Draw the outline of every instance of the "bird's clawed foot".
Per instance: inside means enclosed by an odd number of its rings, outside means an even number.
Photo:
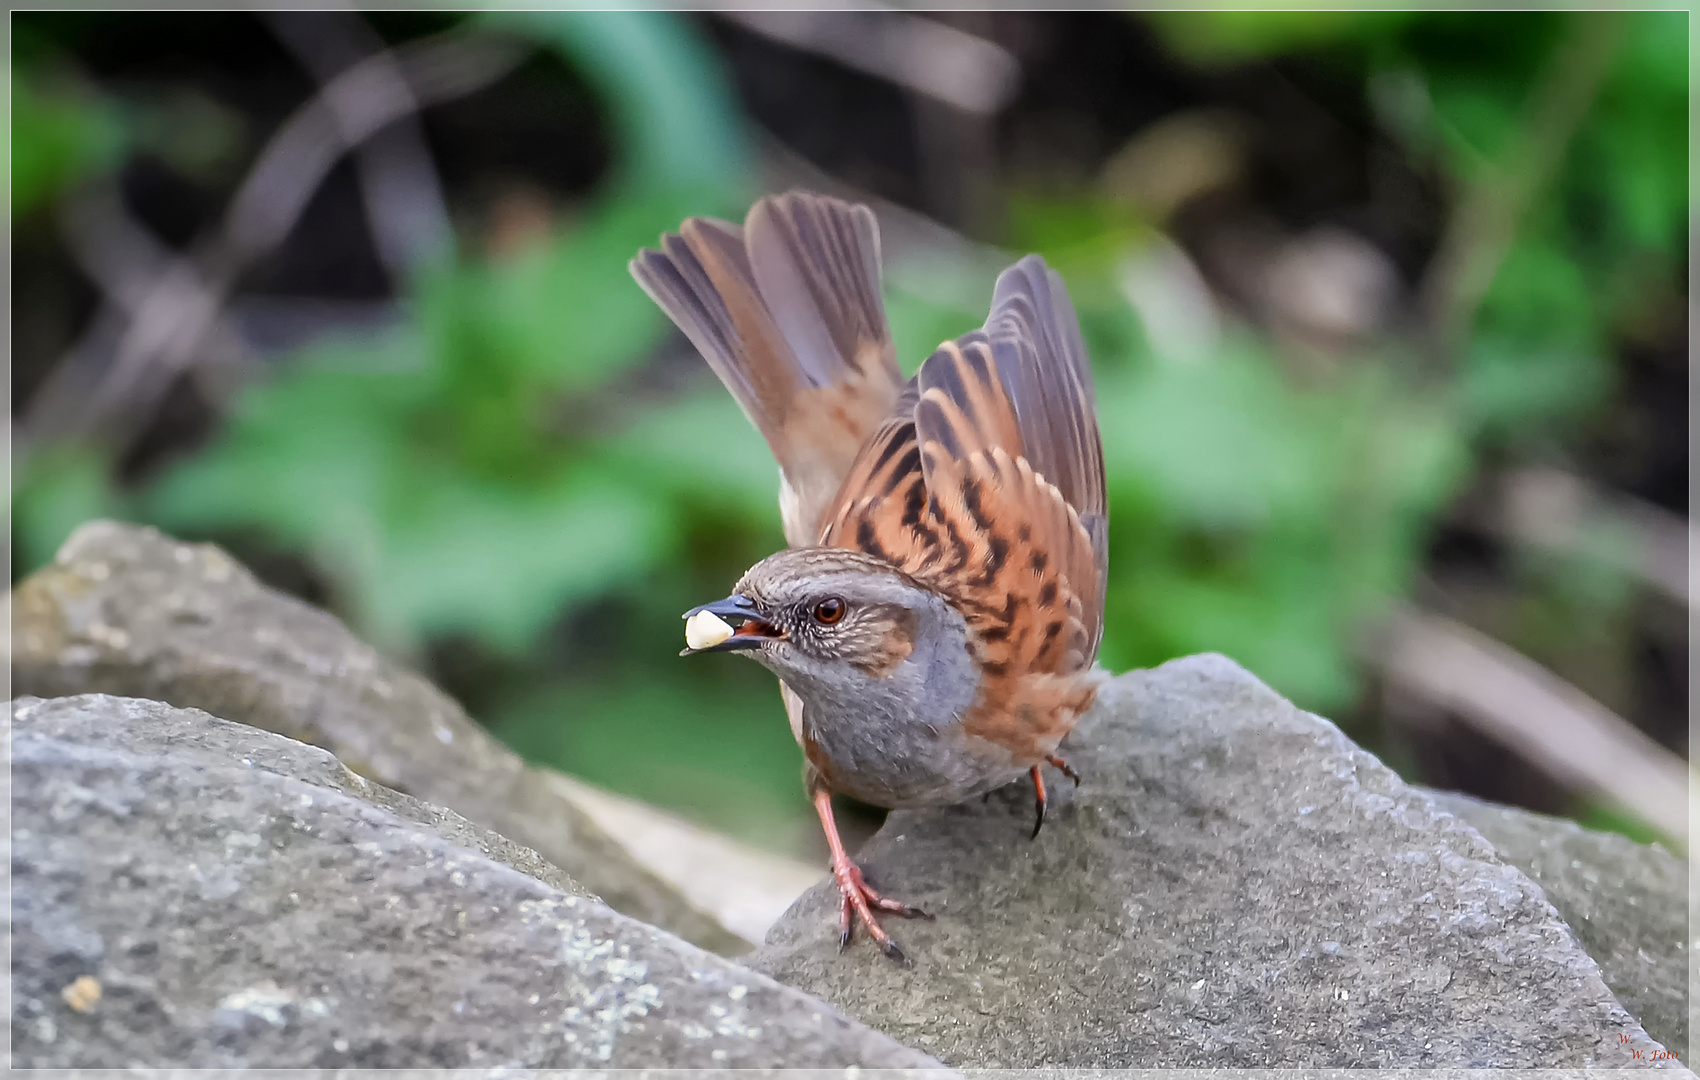
[[[1048,804],[1048,798],[1040,766],[1035,764],[1029,771],[1035,787],[1036,809],[1036,821],[1029,839],[1036,839],[1045,821]],[[1078,787],[1081,781],[1080,774],[1058,755],[1047,755],[1045,762],[1058,769]]]
[[[1069,763],[1055,754],[1046,756],[1046,762],[1061,772],[1073,782],[1074,786],[1078,788],[1081,782],[1081,776]]]
[[[867,885],[860,869],[853,861],[834,860],[833,875],[841,895],[840,930],[840,952],[847,950],[853,940],[855,923],[859,920],[886,956],[901,963],[908,962],[904,952],[879,924],[874,912],[882,912],[905,918],[933,919],[931,915],[922,910],[882,896]]]
[[[876,921],[875,912],[883,912],[905,918],[933,919],[929,913],[882,896],[867,885],[861,870],[845,851],[834,820],[830,794],[824,787],[816,787],[811,795],[828,842],[832,875],[841,895],[840,926],[840,951],[847,949],[852,942],[855,923],[859,920],[886,956],[901,963],[907,963],[907,956]]]

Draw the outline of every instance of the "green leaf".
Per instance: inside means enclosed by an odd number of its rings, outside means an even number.
[[[1413,393],[1371,358],[1354,358],[1330,385],[1303,387],[1284,375],[1276,359],[1247,340],[1239,340],[1198,364],[1141,364],[1099,372],[1099,410],[1111,487],[1111,578],[1103,656],[1110,667],[1150,664],[1195,651],[1224,651],[1289,695],[1315,709],[1343,707],[1356,691],[1355,637],[1364,623],[1406,590],[1421,556],[1423,527],[1456,491],[1468,461],[1460,434],[1439,402]]]
[[[1259,58],[1351,42],[1373,40],[1394,32],[1415,13],[1391,11],[1352,11],[1325,9],[1278,9],[1273,7],[1260,10],[1227,10],[1153,11],[1144,16],[1154,23],[1172,49],[1195,63],[1211,66],[1243,62]]]
[[[571,772],[595,783],[670,810],[761,847],[794,855],[813,851],[814,822],[799,782],[801,755],[789,731],[773,678],[753,665],[733,659],[714,670],[675,656],[682,639],[675,633],[664,656],[575,679],[554,680],[506,699],[486,718],[495,732],[523,756]]]
[[[606,440],[605,451],[610,460],[618,461],[626,473],[657,490],[710,503],[720,515],[741,514],[756,521],[778,522],[778,470],[769,447],[722,386],[705,378],[702,389],[648,410]]]
[[[1103,372],[1098,379],[1098,406],[1107,467],[1118,486],[1137,484],[1177,519],[1212,527],[1257,526],[1280,514],[1315,515],[1321,510],[1328,464],[1318,459],[1319,446],[1306,433],[1297,414],[1301,404],[1282,384],[1279,372],[1265,360],[1246,351],[1227,351],[1206,363],[1192,366],[1151,364],[1127,373]]]
[[[431,634],[469,633],[504,651],[519,653],[566,607],[638,578],[667,550],[671,531],[663,508],[641,492],[577,469],[566,469],[552,484],[534,489],[509,489],[474,481],[447,470],[419,477],[409,507],[387,520],[379,560],[359,588],[359,602],[374,626],[387,638],[409,640]]]
[[[1689,24],[1692,14],[1681,10],[1645,10],[1632,13],[1622,52],[1615,67],[1613,81],[1668,100],[1686,100],[1689,94]]]
[[[1484,331],[1470,343],[1460,388],[1465,414],[1472,427],[1485,434],[1503,435],[1509,432],[1529,431],[1556,420],[1575,419],[1605,399],[1614,373],[1600,354],[1572,349],[1532,349],[1527,342],[1502,334]]]
[[[115,107],[85,88],[48,79],[40,70],[16,65],[12,69],[11,215],[16,220],[71,184],[117,164],[125,144],[125,134]]]
[[[1687,82],[1687,17],[1675,12],[1640,12],[1631,14],[1622,52],[1581,137],[1565,182],[1572,188],[1595,196],[1588,217],[1604,217],[1605,221],[1579,221],[1583,234],[1595,234],[1608,251],[1620,247],[1660,253],[1675,257],[1685,240],[1689,196],[1687,139],[1689,98]]]
[[[12,528],[15,545],[13,571],[18,578],[50,562],[60,545],[78,525],[97,518],[128,518],[130,509],[128,500],[112,486],[109,461],[92,446],[61,446],[33,456],[19,476],[12,494]]]
[[[1599,320],[1591,285],[1575,257],[1557,240],[1531,222],[1507,252],[1482,303],[1478,325],[1484,331],[1516,338],[1532,345],[1559,345],[1582,349],[1595,347]]]
[[[905,377],[911,376],[940,344],[982,326],[989,306],[994,280],[989,278],[982,283],[965,280],[944,283],[939,291],[949,293],[984,294],[978,313],[965,303],[945,303],[923,297],[900,284],[888,286],[886,290],[886,310],[899,366]],[[938,274],[952,274],[949,268],[931,269],[935,286],[940,285]]]
[[[1519,122],[1524,86],[1498,73],[1470,73],[1432,82],[1433,117],[1436,132],[1447,153],[1447,162],[1452,172],[1466,179],[1475,179],[1484,170],[1498,167],[1509,150],[1515,150],[1520,131]]]
[[[659,342],[668,323],[627,272],[627,263],[642,246],[655,244],[662,230],[675,228],[683,216],[715,209],[684,193],[670,192],[615,199],[598,205],[571,230],[505,264],[463,267],[426,290],[422,308],[443,332],[437,355],[447,368],[464,359],[481,372],[491,360],[520,374],[546,379],[556,390],[575,390],[597,385],[610,375],[645,358]]]
[[[1570,811],[1578,823],[1588,829],[1619,834],[1641,844],[1660,844],[1670,851],[1682,851],[1687,846],[1664,834],[1631,811],[1616,805],[1588,799]]]
[[[382,557],[386,512],[394,495],[398,435],[419,378],[414,371],[386,369],[371,356],[369,369],[352,370],[338,366],[339,350],[327,349],[272,382],[252,386],[238,396],[222,436],[204,450],[164,473],[143,496],[151,519],[170,531],[203,534],[257,528],[305,554],[348,594],[374,573]]]

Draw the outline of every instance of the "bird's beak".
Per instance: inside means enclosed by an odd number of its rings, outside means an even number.
[[[694,608],[683,615],[689,621],[705,612],[735,627],[730,635],[719,641],[699,647],[689,647],[681,652],[681,656],[710,652],[723,652],[760,648],[765,642],[785,636],[780,630],[762,618],[756,605],[750,598],[740,594],[735,594],[730,597]]]

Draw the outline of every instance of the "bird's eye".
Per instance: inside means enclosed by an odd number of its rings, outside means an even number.
[[[830,625],[839,622],[843,617],[847,609],[847,605],[842,599],[835,597],[830,597],[821,601],[815,606],[813,614],[815,619],[821,624]]]

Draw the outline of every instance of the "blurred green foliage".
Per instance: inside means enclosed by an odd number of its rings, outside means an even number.
[[[214,443],[138,492],[117,491],[100,456],[79,448],[34,457],[12,502],[22,562],[41,562],[75,522],[101,512],[143,517],[181,534],[225,536],[256,529],[310,560],[358,630],[399,653],[421,656],[433,642],[489,658],[505,675],[476,707],[522,752],[750,837],[789,847],[789,824],[805,817],[793,747],[770,678],[750,664],[677,661],[678,611],[721,589],[748,563],[779,546],[775,472],[764,445],[704,368],[686,388],[656,391],[653,358],[669,326],[626,274],[625,261],[688,214],[739,215],[749,196],[747,145],[728,84],[687,22],[665,14],[526,14],[487,17],[567,56],[597,89],[617,133],[620,166],[571,224],[505,262],[460,261],[411,284],[406,326],[380,339],[318,344],[239,396]],[[1228,653],[1309,708],[1343,710],[1360,691],[1355,653],[1370,618],[1410,590],[1433,522],[1465,484],[1482,449],[1555,438],[1610,387],[1612,335],[1632,334],[1648,287],[1676,288],[1686,233],[1686,24],[1677,12],[1624,15],[1621,49],[1552,183],[1533,193],[1453,368],[1439,373],[1399,341],[1300,380],[1270,342],[1237,329],[1212,357],[1186,365],[1156,355],[1116,282],[1116,268],[1153,230],[1085,193],[1075,200],[1015,200],[1009,231],[1022,249],[1042,251],[1068,279],[1094,359],[1113,510],[1105,665],[1118,670],[1205,649]],[[1290,12],[1174,12],[1151,17],[1179,54],[1213,65],[1299,53],[1360,77],[1379,121],[1458,190],[1515,167],[1543,75],[1578,16]],[[14,214],[110,160],[122,142],[104,105],[51,95],[14,70]],[[911,287],[918,271],[898,266],[889,274],[889,309],[905,367],[982,320],[991,283],[929,268],[926,299]],[[1487,19],[1516,20],[1514,34],[1484,31]],[[1622,603],[1620,593],[1600,586],[1591,603]]]
[[[1099,390],[1113,506],[1111,596],[1104,659],[1115,670],[1200,651],[1226,652],[1309,707],[1336,713],[1357,694],[1356,640],[1393,598],[1405,594],[1422,551],[1427,525],[1463,479],[1466,449],[1438,403],[1415,398],[1383,369],[1365,365],[1327,387],[1299,391],[1290,385],[1256,342],[1240,338],[1205,365],[1152,365],[1102,376]]]
[[[417,321],[378,344],[328,344],[299,357],[287,377],[255,387],[236,402],[219,443],[165,476],[150,496],[149,511],[169,528],[193,532],[255,524],[309,555],[332,578],[355,620],[392,647],[414,648],[429,634],[463,632],[505,651],[521,650],[566,606],[599,594],[611,581],[642,574],[671,548],[667,506],[643,472],[624,468],[566,414],[565,402],[595,393],[646,358],[664,332],[664,320],[624,274],[630,255],[693,204],[692,199],[622,197],[597,206],[573,227],[570,238],[534,248],[508,264],[456,266],[417,284]]]
[[[119,160],[124,147],[124,127],[114,108],[91,90],[30,63],[14,63],[11,74],[12,128],[11,156],[12,214],[14,219],[33,210],[59,190]]]

